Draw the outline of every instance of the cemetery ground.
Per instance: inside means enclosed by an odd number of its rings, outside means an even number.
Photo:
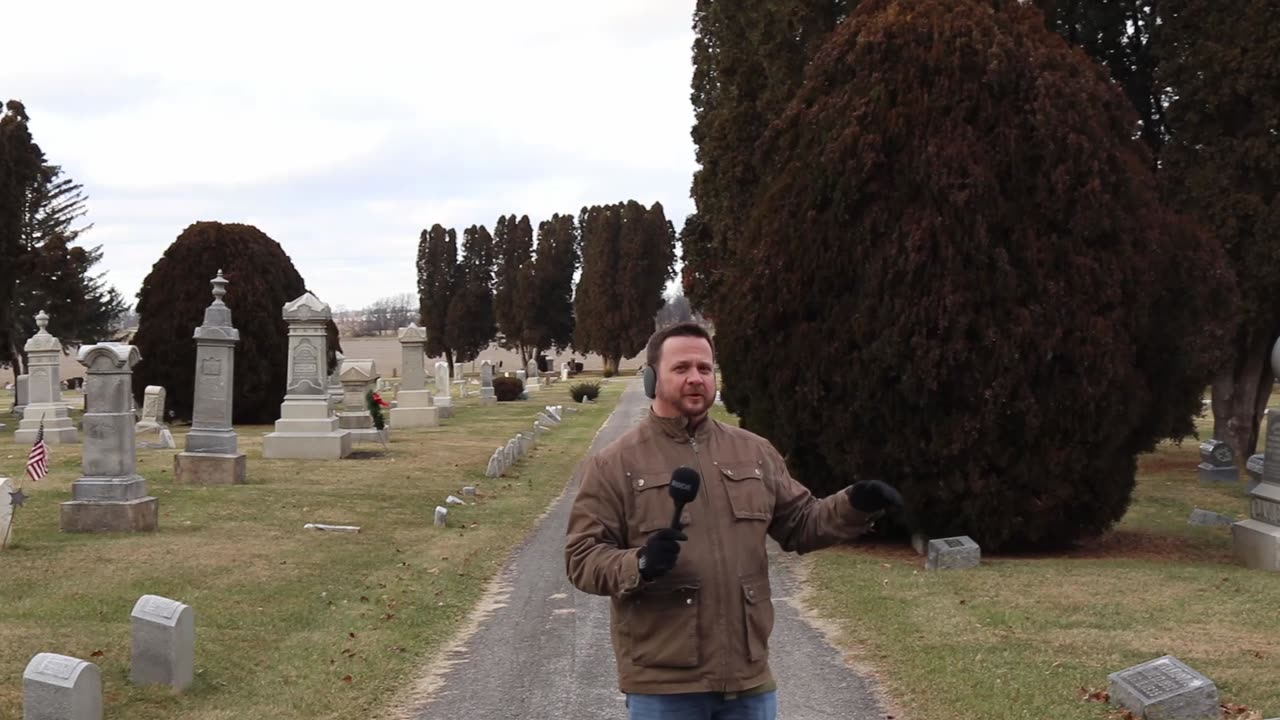
[[[1097,720],[1122,717],[1111,706],[1083,698],[1086,692],[1106,691],[1108,674],[1170,653],[1216,682],[1223,702],[1239,706],[1223,717],[1256,719],[1280,716],[1280,574],[1246,569],[1233,559],[1230,527],[1188,526],[1187,516],[1197,507],[1242,519],[1249,517],[1244,482],[1228,486],[1201,486],[1197,478],[1198,442],[1190,438],[1179,445],[1165,443],[1140,459],[1136,490],[1127,514],[1107,536],[1063,553],[986,555],[974,570],[925,571],[922,558],[906,545],[873,542],[819,552],[799,562],[807,574],[806,607],[826,624],[830,636],[854,663],[874,668],[903,717],[913,720]],[[1200,438],[1212,437],[1211,420],[1200,419]]]
[[[16,421],[6,416],[0,435],[0,474],[19,482],[31,499],[15,515],[15,546],[0,556],[0,720],[21,718],[22,672],[33,654],[49,651],[85,658],[102,667],[106,718],[203,720],[241,718],[375,718],[396,701],[467,616],[491,578],[565,484],[626,383],[605,382],[599,403],[583,405],[554,431],[541,435],[533,454],[500,479],[483,477],[492,450],[529,425],[545,403],[571,404],[566,383],[530,395],[530,400],[480,406],[476,397],[455,400],[456,416],[435,428],[393,431],[387,451],[375,443],[357,444],[355,457],[336,461],[262,460],[262,437],[271,426],[238,426],[240,449],[248,454],[248,485],[224,487],[183,487],[173,481],[173,450],[138,450],[138,470],[160,502],[159,532],[134,535],[63,534],[58,531],[58,503],[70,498],[70,483],[80,475],[80,445],[53,446],[50,476],[35,484],[23,478],[27,448],[12,441]],[[184,695],[161,688],[140,689],[129,684],[129,612],[142,594],[158,594],[192,605],[196,620],[196,682]],[[468,484],[480,488],[475,503],[450,507],[448,528],[433,528],[433,509]],[[302,529],[308,522],[362,526],[359,535]],[[180,449],[186,428],[173,428]],[[0,406],[8,407],[12,398],[0,391]]]

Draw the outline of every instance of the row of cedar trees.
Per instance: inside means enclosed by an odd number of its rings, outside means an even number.
[[[465,228],[460,256],[456,231],[437,224],[420,233],[417,262],[421,322],[427,333],[427,355],[445,357],[449,363],[471,361],[496,339],[501,347],[519,352],[523,362],[554,347],[603,356],[606,376],[616,372],[620,359],[638,354],[653,329],[653,316],[663,305],[663,289],[673,275],[675,232],[659,202],[648,208],[635,201],[583,208],[577,217],[557,214],[539,223],[535,248],[533,228],[528,216],[505,215],[499,218],[492,233],[483,225]],[[574,276],[581,265],[581,273],[575,293]]]
[[[1215,435],[1232,443],[1241,459],[1254,451],[1273,380],[1267,357],[1280,327],[1280,85],[1280,5],[1271,0],[860,0],[698,0],[694,17],[693,134],[700,166],[691,188],[699,212],[682,229],[685,293],[715,323],[727,403],[747,427],[772,439],[800,480],[823,495],[862,477],[883,477],[901,488],[908,504],[900,525],[935,537],[969,533],[987,549],[1064,545],[1099,534],[1123,516],[1134,486],[1137,454],[1192,432],[1204,388],[1212,382]]]

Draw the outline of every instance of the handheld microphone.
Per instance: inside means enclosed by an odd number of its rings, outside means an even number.
[[[701,479],[699,473],[694,469],[682,466],[673,471],[669,487],[669,492],[674,502],[674,512],[671,527],[676,530],[681,530],[680,516],[685,505],[695,499],[699,491]]]

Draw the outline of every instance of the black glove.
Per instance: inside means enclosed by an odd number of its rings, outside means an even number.
[[[648,582],[665,574],[675,566],[680,550],[679,541],[684,541],[688,539],[683,532],[670,528],[664,528],[651,535],[640,550],[639,557],[639,569],[641,577]]]
[[[896,489],[881,480],[867,480],[857,482],[847,490],[851,503],[855,509],[867,513],[875,513],[892,507],[897,508],[902,506],[902,497]]]

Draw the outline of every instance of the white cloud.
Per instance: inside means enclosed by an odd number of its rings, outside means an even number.
[[[535,221],[589,204],[622,200],[661,201],[677,228],[692,206],[687,191],[694,166],[689,95],[692,0],[501,0],[482,3],[416,2],[345,4],[234,1],[198,7],[168,2],[26,3],[9,10],[13,26],[34,31],[6,33],[6,57],[36,60],[0,65],[0,94],[27,103],[34,134],[50,158],[87,187],[92,230],[85,242],[104,245],[104,267],[121,292],[131,299],[150,267],[183,228],[198,220],[251,222],[282,244],[312,288],[333,303],[357,307],[383,295],[414,290],[413,266],[419,232],[436,221],[454,227],[493,223],[500,213],[527,213]]]

